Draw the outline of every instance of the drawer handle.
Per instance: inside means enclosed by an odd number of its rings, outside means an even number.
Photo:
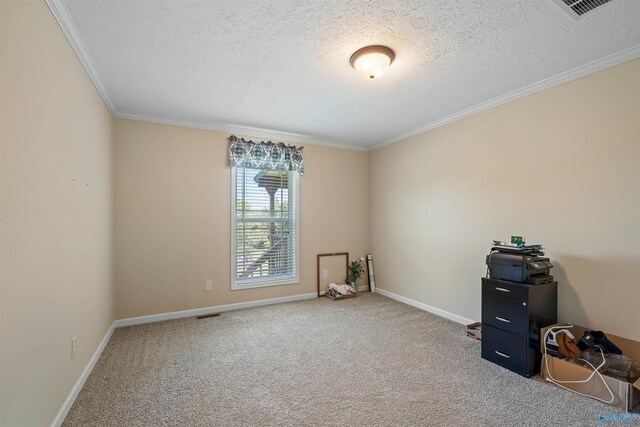
[[[500,321],[507,323],[510,323],[510,321],[511,320],[500,317],[496,316],[495,318]]]
[[[495,353],[500,356],[508,359],[510,358],[510,356],[506,354],[496,350]]]
[[[495,287],[496,290],[509,293],[512,292],[508,289],[502,288],[503,287]]]

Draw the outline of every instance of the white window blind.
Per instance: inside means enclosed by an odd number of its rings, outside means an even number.
[[[233,173],[233,183],[232,252],[232,289],[237,289],[293,283],[298,281],[297,181],[298,175],[293,172],[264,170],[236,167]]]

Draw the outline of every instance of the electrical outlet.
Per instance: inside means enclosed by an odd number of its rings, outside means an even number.
[[[213,281],[209,280],[205,282],[205,291],[212,291],[212,282]]]
[[[71,359],[74,360],[77,352],[77,341],[78,337],[77,336],[73,336],[71,342]]]
[[[322,278],[327,278],[328,276],[328,272],[327,270],[323,270],[322,273]]]

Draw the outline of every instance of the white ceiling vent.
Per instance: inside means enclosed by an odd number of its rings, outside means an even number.
[[[561,8],[571,16],[576,19],[597,8],[611,1],[612,0],[554,0]]]

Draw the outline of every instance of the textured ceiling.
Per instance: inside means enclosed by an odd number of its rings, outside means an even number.
[[[615,0],[575,21],[551,0],[416,0],[408,1],[262,0],[112,0],[104,1],[62,0],[117,116],[137,115],[222,129],[245,126],[298,134],[300,141],[319,141],[359,147],[376,146],[439,119],[504,94],[640,44],[640,0]],[[349,56],[360,47],[379,43],[394,48],[397,58],[385,75],[374,81],[363,78],[350,67]]]

